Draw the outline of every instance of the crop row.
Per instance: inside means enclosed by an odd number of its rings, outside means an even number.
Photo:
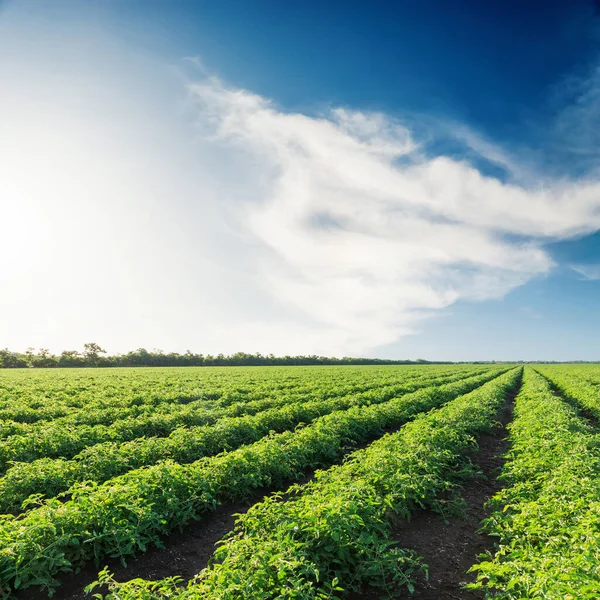
[[[595,600],[600,597],[600,564],[599,560],[600,538],[600,437],[588,422],[580,416],[574,408],[553,394],[548,382],[532,369],[527,368],[522,389],[516,400],[515,419],[510,426],[511,448],[503,477],[508,485],[492,499],[495,510],[486,523],[487,531],[498,538],[498,549],[494,555],[474,567],[478,574],[479,586],[484,588],[494,597],[514,600],[528,598],[552,600]]]
[[[190,463],[204,456],[214,455],[258,440],[271,432],[281,432],[292,429],[302,423],[308,423],[323,415],[357,406],[380,403],[389,400],[386,392],[376,395],[372,393],[334,399],[293,404],[279,408],[268,409],[255,415],[221,419],[212,425],[176,429],[167,437],[138,438],[129,442],[117,443],[112,442],[98,444],[85,449],[71,460],[44,458],[28,463],[23,462],[15,463],[0,480],[0,512],[18,511],[23,501],[33,494],[43,494],[47,499],[65,491],[76,482],[87,480],[99,483],[137,468],[169,459],[179,463]],[[464,379],[469,385],[479,385],[491,379],[498,374],[498,370]]]
[[[363,443],[382,433],[385,427],[396,427],[419,414],[471,390],[478,385],[473,379],[422,390],[379,404],[351,408],[318,418],[312,424],[297,430],[269,436],[257,442],[217,456],[204,458],[185,466],[169,461],[132,471],[101,484],[87,482],[73,486],[71,499],[63,503],[53,499],[19,517],[4,516],[0,524],[0,588],[7,597],[11,590],[36,585],[51,586],[57,573],[67,572],[91,559],[99,560],[104,556],[128,556],[153,544],[159,544],[161,536],[214,509],[220,503],[249,497],[255,489],[270,486],[281,487],[286,481],[297,480],[308,469],[332,465],[353,445]],[[501,377],[491,386],[504,386],[516,378],[514,371]]]
[[[559,373],[562,375],[568,375],[575,378],[586,381],[597,386],[600,384],[600,365],[596,364],[572,364],[566,365],[548,364],[546,365],[536,365],[535,367],[539,372],[543,371],[545,376],[550,377],[555,373]]]
[[[408,518],[416,508],[431,507],[440,494],[451,487],[455,479],[455,467],[473,445],[475,436],[490,427],[509,390],[516,385],[521,369],[514,369],[500,377],[430,413],[422,415],[396,433],[388,435],[355,453],[344,464],[316,474],[314,480],[303,486],[295,486],[288,491],[290,498],[283,501],[279,495],[268,497],[239,518],[235,528],[222,542],[213,559],[212,566],[200,572],[185,589],[179,588],[177,577],[153,583],[137,579],[123,584],[112,583],[114,599],[133,600],[165,598],[183,600],[251,598],[296,598],[300,599],[337,598],[351,590],[359,591],[363,584],[395,592],[405,585],[412,592],[412,574],[420,567],[418,558],[410,550],[392,542],[390,522]],[[102,580],[111,582],[106,572]]]
[[[71,458],[86,448],[104,442],[126,442],[143,436],[156,437],[165,437],[178,428],[213,424],[223,417],[257,413],[269,408],[288,404],[291,400],[285,396],[247,402],[236,403],[228,406],[214,405],[208,406],[203,402],[187,405],[169,413],[152,413],[141,417],[118,420],[109,425],[81,426],[66,426],[59,421],[44,424],[26,433],[10,436],[0,442],[0,473],[5,472],[11,462],[29,462],[41,458]],[[464,373],[441,377],[432,377],[422,376],[358,394],[362,397],[383,398],[388,399],[434,382],[453,380],[464,377]]]
[[[566,398],[574,402],[583,409],[587,411],[595,417],[600,419],[600,393],[599,386],[582,377],[578,377],[566,368],[559,370],[546,367],[536,367],[539,372],[550,381],[553,386]]]

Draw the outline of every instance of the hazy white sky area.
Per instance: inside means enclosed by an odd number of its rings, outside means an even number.
[[[466,128],[454,127],[455,135],[483,158],[507,170],[502,182],[455,158],[429,156],[412,132],[391,116],[336,107],[311,115],[287,113],[275,104],[184,59],[176,65],[132,49],[95,26],[70,20],[48,23],[11,4],[0,17],[0,344],[20,351],[31,345],[58,351],[95,340],[114,353],[142,346],[176,351],[306,353],[342,355],[377,355],[377,349],[417,330],[421,321],[460,300],[496,299],[554,267],[543,244],[600,230],[600,184],[596,181],[551,180],[518,171],[509,155]],[[580,272],[584,277],[599,278],[598,273]]]

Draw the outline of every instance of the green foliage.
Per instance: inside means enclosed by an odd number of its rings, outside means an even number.
[[[223,541],[216,553],[211,567],[204,570],[184,589],[168,588],[169,582],[143,582],[139,580],[118,584],[113,581],[111,598],[122,600],[146,598],[150,590],[155,590],[152,598],[175,598],[182,600],[253,598],[277,598],[302,599],[341,598],[348,590],[359,590],[362,583],[379,588],[390,594],[412,588],[413,574],[424,567],[413,553],[394,544],[390,536],[390,519],[407,518],[416,508],[433,506],[437,497],[453,485],[455,468],[466,451],[474,445],[474,436],[490,428],[497,411],[505,401],[507,392],[517,384],[521,369],[515,369],[452,401],[441,408],[421,415],[395,433],[386,435],[363,450],[357,451],[343,464],[317,473],[312,482],[291,488],[285,501],[277,494],[254,506],[238,520],[235,528]]]
[[[161,537],[214,510],[219,504],[251,498],[258,488],[282,489],[303,477],[307,469],[321,469],[310,483],[275,494],[252,507],[222,542],[208,567],[185,587],[178,577],[157,581],[118,582],[104,569],[94,587],[106,585],[113,600],[312,599],[341,598],[365,584],[380,588],[383,597],[412,590],[414,575],[425,568],[418,556],[392,542],[389,531],[418,508],[439,510],[441,500],[449,504],[457,481],[469,471],[464,458],[479,434],[489,428],[509,389],[517,382],[521,368],[470,366],[157,369],[3,370],[0,377],[0,510],[13,512],[0,515],[0,598],[34,586],[53,591],[58,574],[71,572],[90,561],[99,566],[106,557],[126,558],[161,544]],[[490,598],[592,600],[600,597],[600,432],[600,368],[587,365],[542,365],[526,368],[510,429],[511,447],[502,477],[505,485],[490,503],[494,511],[483,525],[498,543],[474,568],[480,586]],[[89,347],[87,359],[77,352],[65,352],[59,359],[76,367],[87,360],[106,361],[100,347]],[[27,365],[47,366],[51,353],[30,351],[22,357]],[[20,355],[0,350],[3,366],[20,366]],[[371,442],[368,446],[347,456],[352,448]],[[154,354],[139,350],[140,361]]]
[[[87,481],[75,484],[69,491],[70,498],[65,501],[49,500],[16,518],[8,516],[0,522],[0,585],[4,594],[33,585],[52,587],[57,574],[70,571],[90,560],[98,561],[106,556],[125,557],[159,544],[161,536],[214,509],[219,503],[242,499],[251,495],[254,489],[269,486],[279,487],[302,476],[306,469],[328,466],[339,460],[351,445],[363,443],[383,433],[385,427],[397,427],[421,413],[474,389],[506,369],[484,369],[481,375],[468,378],[463,377],[474,372],[473,367],[451,368],[447,376],[450,380],[458,375],[462,378],[452,383],[430,387],[386,400],[387,394],[403,386],[424,384],[406,382],[407,372],[387,367],[381,371],[383,380],[390,376],[389,389],[379,389],[373,378],[378,371],[373,368],[361,368],[356,371],[341,370],[337,372],[342,382],[337,389],[348,391],[348,377],[355,372],[359,382],[354,388],[371,387],[373,394],[355,405],[317,418],[311,424],[293,431],[269,435],[254,443],[211,457],[205,457],[188,464],[165,461],[149,467],[136,469],[102,483]],[[335,371],[307,370],[303,375],[301,370],[287,375],[308,379],[307,387],[320,386],[322,397],[336,397],[335,386],[328,387],[325,381],[335,375]],[[48,469],[50,477],[58,477],[67,460]],[[438,368],[424,367],[414,371],[444,377]],[[285,390],[282,380],[270,379],[270,385]],[[234,445],[244,440],[230,440]]]
[[[259,440],[270,432],[283,432],[327,414],[356,406],[378,404],[432,383],[437,385],[463,379],[465,374],[461,371],[450,376],[409,378],[401,383],[340,397],[290,403],[289,397],[282,397],[287,402],[283,407],[267,408],[246,416],[226,416],[266,406],[264,401],[234,403],[225,408],[206,409],[192,417],[190,410],[195,404],[188,405],[183,413],[187,422],[202,421],[207,425],[179,427],[166,437],[147,437],[157,430],[146,428],[144,436],[127,442],[108,442],[89,445],[89,436],[84,436],[68,446],[86,445],[72,460],[44,458],[14,463],[0,480],[0,510],[16,512],[30,495],[42,493],[47,497],[55,496],[77,482],[87,480],[102,482],[136,468],[154,464],[162,460],[171,459],[181,464],[193,462],[203,456],[209,456]],[[134,425],[126,431],[137,432],[147,424],[147,420],[138,416]],[[478,385],[498,371],[492,371],[470,378]],[[61,435],[62,440],[69,440],[65,430],[54,424],[51,429]],[[37,452],[43,451],[39,431],[34,438]],[[75,436],[83,432],[80,426],[74,430]],[[120,431],[113,424],[111,428],[117,436]],[[59,448],[65,453],[65,444],[60,444]],[[156,415],[152,415],[153,424],[157,421]],[[0,451],[8,446],[0,444]],[[23,440],[16,435],[12,440]]]
[[[574,408],[553,393],[547,380],[527,367],[522,390],[517,398],[514,423],[510,427],[512,447],[503,473],[507,486],[492,499],[495,510],[485,524],[486,531],[498,538],[498,548],[494,554],[486,557],[473,568],[478,574],[478,587],[483,587],[495,598],[513,599],[534,598],[553,600],[594,600],[600,597],[600,435]],[[562,370],[543,368],[544,373],[552,372],[552,381],[576,395],[577,387]]]
[[[600,418],[600,373],[597,368],[594,368],[587,365],[583,366],[564,366],[558,367],[549,365],[545,365],[536,369],[549,380],[551,385],[555,389],[573,404],[588,412],[596,418]]]

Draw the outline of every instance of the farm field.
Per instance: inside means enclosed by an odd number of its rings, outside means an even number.
[[[0,382],[0,600],[600,600],[600,177],[600,0],[348,0],[0,0],[0,203],[1,207]]]
[[[428,365],[398,366],[244,367],[0,370],[0,598],[75,600],[101,594],[114,600],[168,599],[367,598],[600,598],[600,367],[595,365]],[[83,590],[98,580],[92,592]]]

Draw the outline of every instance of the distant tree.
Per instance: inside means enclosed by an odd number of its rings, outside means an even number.
[[[26,356],[16,352],[12,352],[6,348],[0,351],[0,368],[24,368],[29,366]]]
[[[35,349],[32,347],[28,347],[25,353],[25,359],[27,363],[27,366],[32,367],[34,366],[35,356]]]
[[[128,353],[124,356],[125,364],[128,366],[152,366],[152,358],[150,354],[147,349],[143,348],[139,348],[136,350]]]
[[[85,365],[85,359],[78,351],[74,350],[66,350],[61,352],[60,356],[58,358],[58,365],[62,367],[77,367]]]
[[[38,368],[45,368],[57,366],[57,357],[54,355],[47,349],[41,348],[38,353],[33,355],[32,358],[31,366]]]
[[[100,354],[104,354],[107,352],[96,343],[85,343],[83,355],[87,363],[92,366],[97,366],[101,360]]]
[[[7,349],[0,350],[0,368],[34,367],[38,368],[55,367],[83,367],[90,366],[117,367],[140,366],[207,366],[308,365],[338,365],[401,364],[447,364],[445,363],[431,363],[422,359],[416,361],[345,357],[341,358],[312,355],[287,356],[277,356],[269,354],[237,352],[230,355],[219,354],[215,355],[196,354],[188,350],[184,354],[174,353],[166,353],[159,349],[148,350],[142,347],[124,354],[118,354],[107,356],[101,356],[107,352],[96,343],[85,343],[83,353],[72,350],[65,350],[57,357],[46,349],[41,349],[37,352],[31,347],[24,353],[13,352]]]

